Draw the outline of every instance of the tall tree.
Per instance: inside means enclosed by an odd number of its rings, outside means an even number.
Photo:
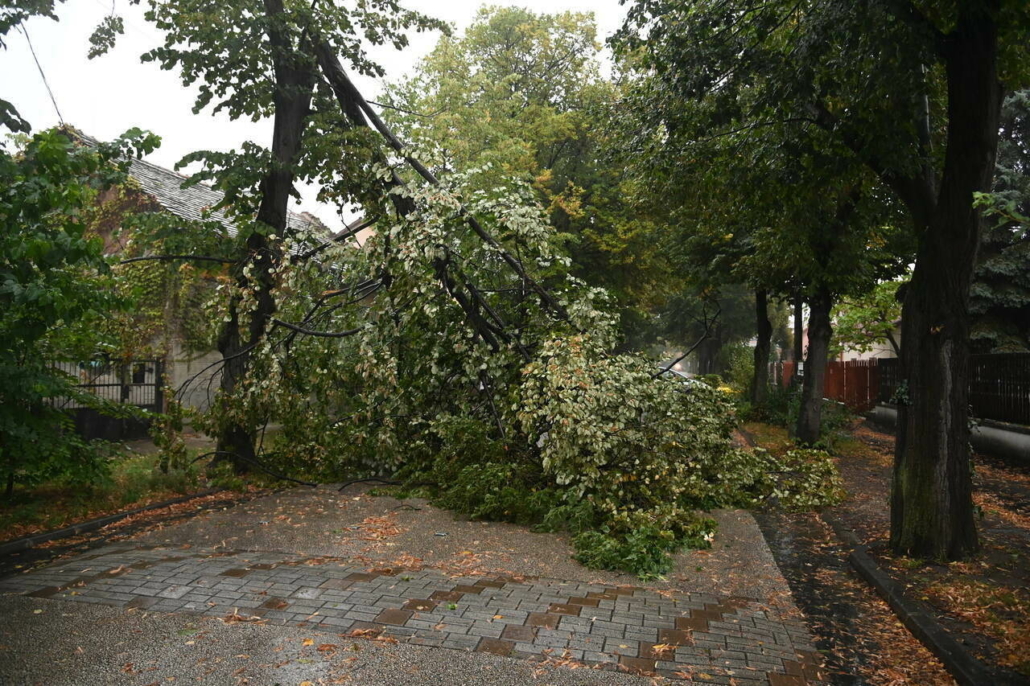
[[[294,0],[242,0],[214,6],[203,0],[178,0],[166,3],[151,2],[145,17],[165,33],[165,43],[143,56],[167,69],[179,68],[184,85],[200,84],[195,112],[215,102],[214,111],[225,110],[231,118],[273,119],[270,150],[248,142],[240,153],[196,152],[182,162],[203,162],[206,168],[189,182],[211,179],[225,194],[222,205],[241,227],[231,268],[234,288],[217,346],[223,357],[220,401],[222,409],[216,426],[219,455],[230,457],[239,472],[256,462],[255,445],[260,416],[232,404],[241,383],[254,383],[248,376],[252,356],[274,324],[277,306],[274,294],[289,246],[312,245],[322,237],[301,234],[288,222],[288,203],[299,181],[315,181],[322,185],[321,198],[341,203],[363,198],[360,178],[368,178],[371,161],[365,154],[348,161],[345,151],[350,123],[339,113],[329,85],[319,78],[314,46],[317,39],[342,55],[362,73],[382,76],[382,69],[368,58],[363,42],[407,45],[404,31],[441,26],[419,14],[404,10],[393,0],[364,4],[350,10],[346,5],[306,3]]]
[[[1008,95],[1003,105],[996,178],[992,192],[982,197],[980,203],[990,215],[988,228],[984,233],[971,291],[970,307],[973,318],[971,329],[972,343],[974,352],[1030,352],[1030,99],[1030,90],[1022,90]]]
[[[978,540],[972,510],[967,417],[968,298],[983,221],[973,204],[973,194],[990,189],[998,134],[1003,79],[1012,87],[1030,77],[1026,52],[1030,30],[1030,7],[1017,0],[972,0],[844,2],[764,2],[700,0],[686,4],[641,0],[632,6],[622,38],[650,53],[670,101],[714,97],[735,113],[724,122],[723,131],[743,127],[758,136],[773,122],[808,121],[832,136],[842,150],[871,170],[906,207],[919,245],[914,273],[904,301],[902,371],[909,398],[900,409],[892,497],[891,547],[897,552],[952,560],[978,550]],[[756,83],[762,88],[757,98],[741,99]]]
[[[663,82],[645,68],[642,75],[628,100],[648,126],[641,128],[643,157],[636,162],[637,173],[649,177],[655,202],[663,204],[680,238],[681,249],[676,254],[685,269],[719,280],[747,284],[755,293],[750,333],[757,333],[751,396],[757,407],[763,402],[771,333],[766,302],[770,294],[781,299],[801,295],[809,305],[809,346],[796,436],[808,445],[820,441],[825,372],[832,330],[829,314],[837,298],[867,291],[878,279],[893,277],[909,256],[909,248],[899,239],[894,206],[874,175],[852,159],[840,156],[832,138],[811,124],[791,122],[769,124],[759,138],[746,129],[712,133],[733,110],[712,97],[693,107],[665,100]],[[761,92],[744,94],[755,98]]]
[[[608,157],[612,139],[622,132],[608,121],[619,87],[601,76],[595,24],[592,15],[568,12],[550,14],[509,7],[484,7],[462,36],[444,36],[434,50],[421,62],[415,74],[387,89],[385,118],[427,166],[439,175],[458,170],[470,172],[469,182],[483,190],[507,185],[512,178],[531,180],[554,228],[567,245],[574,273],[589,284],[609,289],[621,307],[624,335],[630,343],[639,344],[646,317],[667,297],[668,264],[658,236],[662,228],[634,201],[639,185],[622,173],[622,166]]]

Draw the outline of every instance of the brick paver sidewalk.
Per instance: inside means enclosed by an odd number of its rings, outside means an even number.
[[[379,634],[416,644],[529,658],[581,663],[673,678],[690,678],[700,683],[796,685],[826,680],[803,622],[774,618],[756,600],[695,593],[664,592],[557,580],[449,576],[434,570],[366,570],[345,560],[326,557],[308,558],[280,553],[221,552],[115,545],[29,573],[0,580],[0,592],[157,611],[194,613],[234,620],[269,622],[364,636]]]

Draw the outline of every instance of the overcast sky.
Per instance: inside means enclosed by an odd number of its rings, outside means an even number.
[[[228,150],[249,139],[266,146],[271,139],[271,122],[230,121],[224,115],[191,114],[195,91],[182,86],[177,72],[163,71],[152,63],[143,65],[138,56],[161,43],[162,36],[143,19],[141,6],[118,2],[117,11],[125,20],[125,32],[112,52],[95,60],[86,60],[89,33],[110,10],[110,4],[101,0],[69,0],[57,7],[59,22],[37,17],[27,22],[27,31],[65,121],[96,138],[109,139],[136,125],[162,136],[162,147],[147,159],[170,168],[185,154],[199,149]],[[7,36],[8,49],[0,52],[0,72],[3,76],[0,96],[11,102],[36,130],[58,124],[57,116],[32,57],[25,36],[13,29]],[[617,29],[626,11],[616,0],[523,0],[519,2],[494,2],[488,4],[522,6],[538,12],[580,11],[594,13],[602,40]],[[387,69],[387,80],[395,80],[410,72],[435,44],[440,34],[412,34],[410,47],[403,52],[379,47],[372,54]],[[407,0],[405,6],[445,20],[464,30],[483,3],[478,0]],[[333,228],[340,226],[334,210],[306,197],[300,208],[312,211]],[[366,78],[355,78],[366,97],[374,100],[382,85]]]

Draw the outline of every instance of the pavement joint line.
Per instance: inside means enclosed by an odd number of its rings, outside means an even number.
[[[748,598],[676,591],[658,592],[639,587],[573,583],[555,579],[451,576],[430,568],[417,569],[418,578],[400,575],[399,570],[371,571],[345,558],[231,550],[190,550],[152,546],[130,547],[112,546],[0,580],[0,593],[16,593],[53,600],[103,604],[119,607],[223,617],[234,614],[252,621],[298,626],[320,631],[370,633],[426,645],[562,663],[573,662],[677,679],[699,671],[726,679],[740,664],[761,673],[768,682],[819,683],[818,659],[804,624],[766,618],[763,604]],[[526,604],[525,611],[511,608],[514,598]],[[798,676],[794,665],[805,665],[808,671]],[[761,627],[749,615],[761,613]],[[777,643],[776,636],[785,637],[787,645]]]

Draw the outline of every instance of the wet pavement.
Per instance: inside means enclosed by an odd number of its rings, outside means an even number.
[[[573,671],[580,683],[609,683],[643,673],[703,683],[788,685],[827,680],[819,655],[750,514],[733,511],[717,513],[726,525],[714,550],[683,553],[669,579],[645,587],[626,575],[587,570],[573,561],[567,539],[551,534],[534,534],[521,527],[458,520],[422,501],[400,501],[323,488],[293,490],[254,500],[224,512],[213,512],[0,580],[0,611],[15,613],[31,598],[52,623],[41,623],[43,633],[60,634],[62,623],[77,621],[82,612],[109,612],[167,618],[172,626],[193,620],[200,631],[217,632],[228,654],[252,654],[234,645],[231,628],[246,627],[240,637],[267,630],[279,637],[307,631],[313,644],[329,646],[300,681],[354,676],[339,646],[362,638],[404,653],[418,669],[418,654],[437,665],[439,652],[462,654],[461,662],[485,660],[502,680],[524,672],[526,663],[567,677]],[[15,675],[31,673],[33,659],[41,671],[54,659],[76,660],[75,654],[56,656],[48,645],[37,645],[30,660],[23,654],[24,628],[10,622],[0,633],[0,683],[24,683]],[[156,649],[149,661],[165,665],[184,648],[174,639]],[[108,664],[101,683],[151,683],[129,679],[124,665]],[[305,671],[296,656],[285,663],[302,676]],[[437,683],[468,683],[459,672]],[[275,664],[275,654],[262,654],[263,664]],[[29,624],[40,624],[34,608]]]

